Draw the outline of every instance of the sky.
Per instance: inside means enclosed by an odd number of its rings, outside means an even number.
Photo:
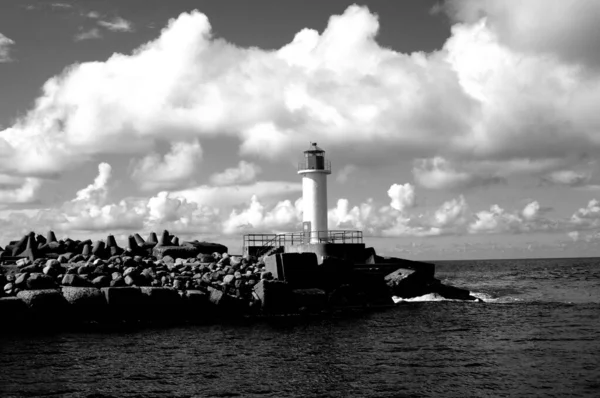
[[[595,0],[503,0],[305,1],[95,0],[81,1],[3,0],[0,4],[0,243],[2,247],[32,230],[44,234],[52,228],[59,238],[100,239],[113,233],[123,244],[128,234],[167,230],[181,238],[220,242],[239,254],[244,233],[280,233],[302,230],[301,178],[295,168],[309,142],[319,142],[334,171],[328,177],[329,229],[363,230],[366,244],[386,255],[420,260],[597,256],[600,249],[600,181],[597,157],[600,147],[600,3]]]

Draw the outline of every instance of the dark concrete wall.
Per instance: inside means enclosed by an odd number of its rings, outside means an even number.
[[[297,253],[308,252],[316,254],[318,263],[321,264],[324,257],[335,257],[358,263],[362,263],[364,260],[365,244],[361,243],[342,244],[328,243],[318,243],[314,244],[287,245],[285,247],[285,253]]]

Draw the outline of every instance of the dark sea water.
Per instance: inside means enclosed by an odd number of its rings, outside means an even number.
[[[459,261],[437,263],[437,276],[445,283],[468,288],[487,303],[473,303],[438,301],[402,302],[393,308],[371,312],[322,317],[230,322],[212,325],[91,332],[33,333],[0,335],[0,396],[125,397],[417,397],[600,397],[600,259],[582,259]]]

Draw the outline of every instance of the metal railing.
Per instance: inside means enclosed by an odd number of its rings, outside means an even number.
[[[304,161],[300,161],[298,164],[298,171],[305,170],[323,170],[331,172],[331,161],[327,160],[324,160],[323,168],[317,167],[317,164],[309,165],[309,161],[305,160]]]
[[[250,247],[258,253],[265,252],[271,249],[282,247],[288,245],[295,245],[309,243],[323,243],[350,244],[363,243],[363,235],[362,231],[354,230],[330,230],[328,231],[295,232],[279,234],[245,234],[243,237],[243,253],[250,253]]]

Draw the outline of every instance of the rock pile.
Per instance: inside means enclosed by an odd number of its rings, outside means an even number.
[[[159,237],[152,232],[145,241],[137,234],[129,236],[125,247],[120,247],[112,235],[99,241],[59,240],[51,230],[45,237],[32,232],[0,249],[0,311],[7,322],[20,323],[26,318],[50,323],[59,320],[89,321],[192,320],[244,314],[283,314],[303,312],[320,312],[327,308],[393,304],[392,296],[412,297],[433,292],[447,298],[474,300],[466,290],[443,285],[434,276],[434,265],[430,264],[377,256],[373,249],[366,249],[364,263],[358,264],[335,258],[326,258],[318,265],[315,253],[285,253],[273,254],[260,259],[249,255],[241,256],[229,255],[227,247],[217,243],[191,241],[179,243],[179,239],[165,231]]]

